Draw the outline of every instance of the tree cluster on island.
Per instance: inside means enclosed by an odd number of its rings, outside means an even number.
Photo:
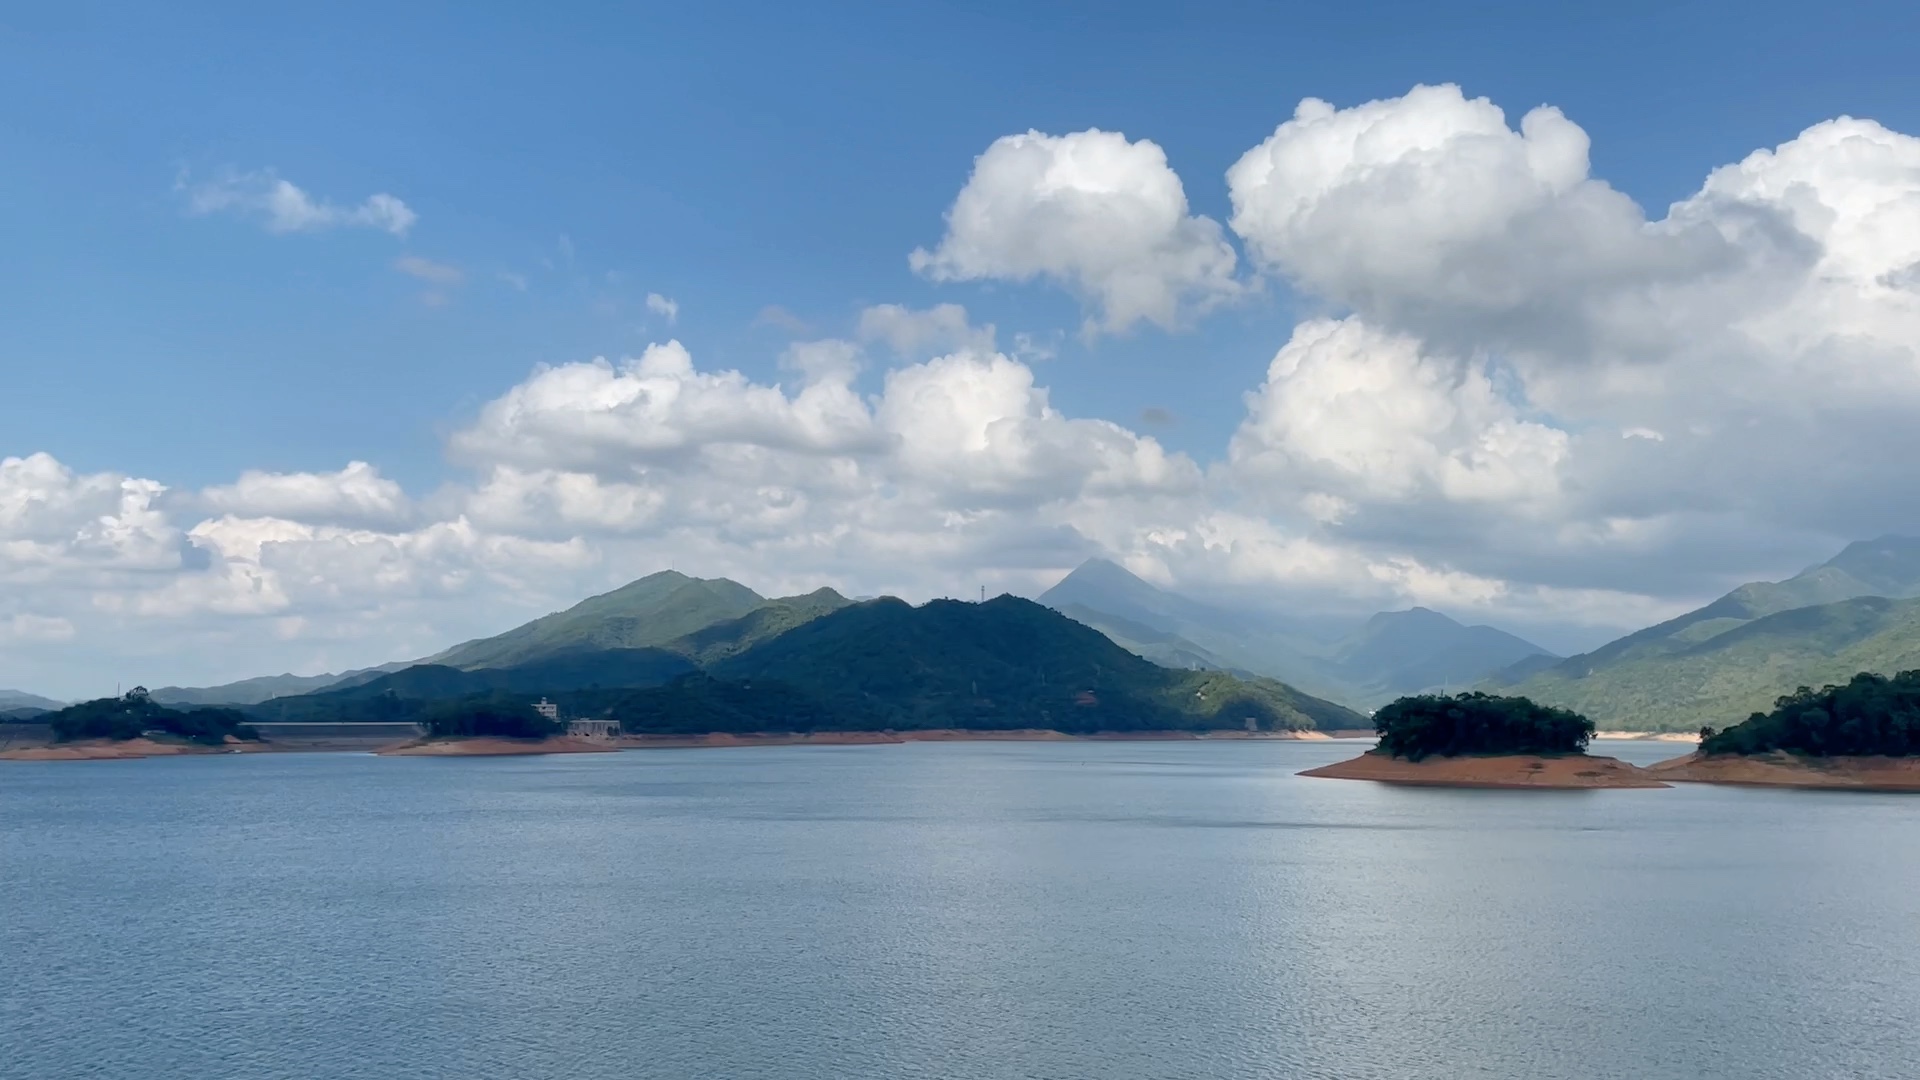
[[[230,738],[246,741],[258,741],[260,733],[248,723],[248,717],[237,710],[213,707],[173,709],[152,701],[143,689],[136,688],[125,695],[82,702],[45,714],[36,721],[50,725],[58,742],[94,739],[126,741],[154,732],[205,745],[220,745]]]
[[[1920,670],[1908,670],[1889,677],[1869,672],[1856,673],[1846,684],[1825,686],[1818,690],[1804,687],[1777,699],[1771,712],[1754,712],[1746,721],[1725,729],[1701,728],[1701,754],[1755,755],[1781,751],[1808,756],[1920,756]]]
[[[1525,697],[1498,696],[1474,691],[1451,695],[1419,695],[1400,698],[1379,709],[1373,716],[1379,752],[1416,762],[1431,756],[1542,754],[1546,755],[1584,753],[1596,728],[1591,719],[1565,709],[1541,705]]]

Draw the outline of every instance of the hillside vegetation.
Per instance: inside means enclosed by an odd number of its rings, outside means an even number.
[[[1512,671],[1483,685],[1584,712],[1605,728],[1690,731],[1704,725],[1720,726],[1762,709],[1797,687],[1838,683],[1861,671],[1889,673],[1920,665],[1920,541],[1891,537],[1850,545],[1832,560],[1783,582],[1744,584],[1713,603],[1542,670]]]
[[[611,592],[595,596],[564,610],[535,620],[497,636],[465,643],[428,659],[429,663],[462,669],[513,666],[559,652],[657,647],[726,620],[741,618],[765,602],[754,590],[725,579],[697,579],[672,571],[662,571],[640,579]]]
[[[1863,755],[1920,756],[1920,670],[1909,670],[1890,677],[1861,672],[1842,685],[1828,685],[1816,691],[1804,686],[1778,699],[1770,711],[1753,713],[1746,721],[1722,731],[1703,730],[1701,753],[1753,755],[1780,751],[1817,757]]]

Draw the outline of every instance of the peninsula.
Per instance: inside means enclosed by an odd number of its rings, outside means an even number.
[[[1412,785],[1536,789],[1657,788],[1670,786],[1640,768],[1612,758],[1585,754],[1595,727],[1589,719],[1567,710],[1543,706],[1524,698],[1469,692],[1456,695],[1425,695],[1401,698],[1376,711],[1374,720],[1378,746],[1354,759],[1302,772],[1303,776],[1374,781]]]
[[[135,687],[124,695],[78,703],[37,717],[35,722],[50,727],[54,738],[50,744],[19,747],[0,752],[0,760],[108,760],[260,750],[265,748],[258,733],[237,710],[217,708],[172,709],[152,701],[144,687]]]
[[[1920,669],[1888,677],[1870,673],[1858,673],[1847,683],[1814,690],[1805,687],[1777,699],[1771,712],[1752,714],[1746,721],[1723,730],[1703,729],[1698,752],[1651,766],[1649,772],[1665,780],[1743,785],[1890,791],[1920,791]]]

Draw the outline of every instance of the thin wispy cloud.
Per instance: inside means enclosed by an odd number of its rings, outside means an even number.
[[[226,170],[208,180],[193,182],[183,173],[174,186],[186,196],[189,212],[195,215],[229,213],[257,221],[270,233],[313,232],[345,227],[374,228],[403,238],[419,218],[400,198],[381,191],[353,205],[341,205],[317,198],[269,168],[245,172]]]
[[[465,273],[457,266],[414,255],[406,255],[395,260],[393,268],[405,274],[436,285],[451,286],[464,283]]]
[[[679,306],[676,301],[656,292],[649,292],[644,302],[649,311],[665,318],[669,325],[676,324]]]

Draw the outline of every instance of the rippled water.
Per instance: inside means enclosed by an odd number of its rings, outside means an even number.
[[[0,767],[0,1075],[25,1078],[724,1077],[1156,1078],[1197,1077],[1455,1078],[1912,1077],[1920,1065],[1920,797],[1682,787],[1667,791],[1537,793],[1406,789],[1292,776],[1356,748],[1313,743],[1061,743],[662,751],[540,758],[447,760],[304,754]],[[1649,762],[1677,749],[1637,743],[1609,751]]]

